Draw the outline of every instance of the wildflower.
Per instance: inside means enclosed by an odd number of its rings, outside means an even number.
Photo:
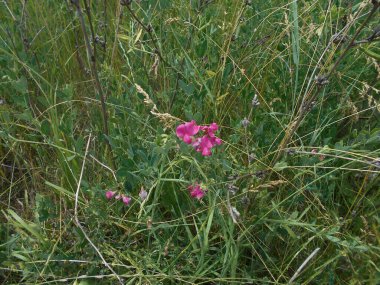
[[[116,193],[112,191],[107,191],[105,195],[108,200],[114,197]]]
[[[203,126],[202,125],[201,130],[205,132],[210,136],[215,136],[214,132],[215,132],[219,129],[218,125],[214,122],[209,125],[211,126]]]
[[[246,117],[241,121],[242,126],[245,128],[247,128],[250,122]]]
[[[193,121],[182,124],[177,127],[176,132],[177,136],[181,139],[186,143],[192,145],[196,151],[202,153],[203,156],[209,156],[212,154],[211,150],[214,146],[219,145],[223,142],[221,139],[215,136],[215,132],[217,131],[219,127],[216,123],[212,123],[208,126],[198,126],[194,120]],[[201,129],[204,132],[204,136],[195,138],[194,137]]]
[[[190,185],[188,188],[188,189],[190,192],[191,197],[195,198],[199,200],[202,199],[205,194],[206,189],[202,189],[199,184],[196,183],[195,185]]]
[[[190,122],[189,122],[182,124],[177,127],[176,132],[177,136],[181,139],[187,144],[191,144],[193,140],[193,136],[197,134],[199,132],[200,128],[200,126],[197,126],[195,121],[193,120]]]
[[[320,154],[318,158],[321,162],[322,161],[325,159],[325,155],[321,154]],[[318,154],[318,150],[317,149],[313,149],[312,148],[311,153],[314,155]]]
[[[221,139],[214,136],[212,137],[208,135],[205,135],[201,138],[197,138],[192,145],[194,145],[193,146],[197,152],[201,152],[203,156],[209,156],[212,154],[211,151],[212,147],[216,146],[214,145],[219,145],[222,143]]]
[[[127,196],[122,195],[122,201],[125,205],[129,205],[129,204],[131,200],[131,198]]]
[[[141,189],[139,193],[139,196],[142,201],[144,201],[147,197],[148,194],[146,190],[142,187],[141,188]]]

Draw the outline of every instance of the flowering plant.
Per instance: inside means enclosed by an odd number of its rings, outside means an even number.
[[[215,133],[219,128],[217,124],[213,123],[208,126],[201,126],[197,125],[193,119],[192,121],[179,125],[176,130],[176,134],[181,140],[187,144],[191,144],[197,152],[199,152],[204,156],[211,156],[211,149],[217,145],[221,145],[222,141],[221,139],[215,136]],[[198,131],[203,131],[203,136],[194,137],[200,132]]]

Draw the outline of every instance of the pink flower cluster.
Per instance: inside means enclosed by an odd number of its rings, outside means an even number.
[[[116,196],[116,192],[112,191],[107,191],[105,195],[108,200],[109,200],[113,198],[117,199],[115,200],[120,200],[120,198],[125,205],[129,205],[130,201],[131,203],[131,198],[123,194],[117,194]]]
[[[195,198],[199,200],[202,199],[205,194],[205,191],[206,193],[207,189],[202,189],[200,185],[197,183],[194,184],[196,185],[190,185],[188,188],[188,189],[190,193],[191,197]]]
[[[199,152],[204,156],[209,156],[212,154],[211,149],[217,145],[221,145],[222,141],[221,139],[215,136],[215,133],[218,129],[218,125],[215,123],[213,123],[208,126],[201,126],[197,125],[193,119],[192,121],[182,124],[177,127],[176,132],[177,136],[187,144],[191,144],[197,152]],[[199,137],[194,137],[200,132],[198,131],[203,131],[203,136]]]

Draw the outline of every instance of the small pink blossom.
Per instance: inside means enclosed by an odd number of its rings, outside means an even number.
[[[190,192],[191,197],[195,198],[199,200],[202,199],[205,194],[206,189],[202,189],[199,184],[196,183],[195,185],[190,185],[188,188],[188,189]]]
[[[108,200],[113,198],[114,197],[116,193],[113,191],[107,191],[105,195]]]
[[[212,155],[211,150],[214,146],[219,145],[222,143],[221,139],[214,136],[205,135],[201,138],[199,138],[192,144],[195,149],[197,152],[201,152],[203,156],[208,156]]]
[[[212,123],[208,126],[203,126],[200,128],[210,136],[215,136],[215,134],[214,134],[218,129],[219,128],[217,124],[214,122]]]
[[[190,145],[193,140],[193,136],[197,134],[199,132],[200,128],[200,126],[196,125],[196,123],[193,119],[191,122],[187,122],[178,126],[176,130],[176,135],[186,143]]]
[[[322,161],[325,159],[325,155],[321,154],[320,154],[318,158],[321,162]],[[311,153],[315,155],[318,154],[318,150],[317,149],[313,149],[312,148]]]
[[[129,204],[131,200],[131,198],[127,196],[124,196],[123,194],[122,201],[125,205],[129,205]]]

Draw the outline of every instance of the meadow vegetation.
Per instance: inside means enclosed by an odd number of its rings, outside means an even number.
[[[0,284],[379,284],[380,278],[380,182],[380,51],[379,0],[252,1],[248,0],[125,0],[117,1],[95,0],[40,1],[34,0],[3,0],[0,4]]]

